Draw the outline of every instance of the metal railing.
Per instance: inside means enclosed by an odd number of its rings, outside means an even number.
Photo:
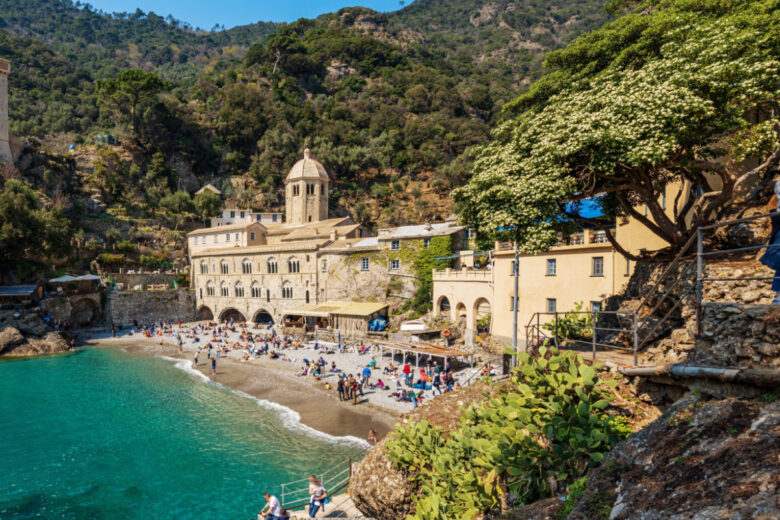
[[[697,240],[696,271],[696,288],[695,292],[696,304],[696,319],[697,335],[702,336],[703,287],[705,283],[713,282],[756,281],[772,281],[780,279],[780,277],[776,276],[732,277],[722,278],[713,278],[705,276],[705,258],[720,255],[739,253],[744,253],[766,249],[779,248],[780,244],[774,244],[768,243],[734,248],[704,251],[704,235],[705,231],[751,222],[766,218],[780,218],[780,211],[763,214],[721,222],[699,227],[695,236]]]
[[[558,348],[570,348],[578,345],[591,348],[592,359],[595,363],[597,349],[613,349],[633,352],[633,364],[638,365],[638,319],[636,311],[627,312],[611,311],[571,311],[567,312],[536,312],[526,326],[526,351],[538,348],[545,340],[550,341]],[[542,323],[542,316],[549,316],[553,321]],[[572,319],[585,321],[581,324],[572,323]],[[561,324],[561,318],[568,318],[565,326]]]
[[[317,475],[316,475],[324,488],[326,489],[329,497],[334,496],[348,487],[352,474],[352,470],[353,458],[351,457]],[[306,507],[310,503],[309,486],[309,478],[281,484],[281,508],[289,510],[294,510]]]

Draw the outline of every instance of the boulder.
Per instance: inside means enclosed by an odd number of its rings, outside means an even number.
[[[0,355],[4,354],[12,350],[25,342],[25,338],[19,330],[13,327],[5,327],[0,333]]]

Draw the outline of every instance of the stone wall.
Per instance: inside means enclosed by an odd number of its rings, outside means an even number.
[[[173,321],[191,321],[195,320],[195,302],[193,294],[189,289],[171,289],[164,291],[146,291],[142,292],[126,291],[114,291],[109,294],[107,307],[108,315],[108,321],[117,324],[132,324],[133,320],[144,321],[156,321],[160,320]]]
[[[167,274],[163,273],[138,273],[134,274],[120,273],[109,273],[108,275],[115,283],[122,284],[123,290],[131,290],[138,285],[142,286],[142,290],[147,290],[148,285],[159,285],[164,284],[171,288],[173,282],[182,276],[174,273]]]

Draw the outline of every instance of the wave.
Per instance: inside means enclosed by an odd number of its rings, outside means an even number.
[[[255,397],[243,391],[230,388],[223,384],[213,381],[207,376],[193,367],[191,361],[163,356],[157,356],[162,359],[173,362],[175,367],[203,381],[225,389],[239,396],[255,401],[260,407],[277,413],[284,427],[290,430],[300,432],[311,437],[324,440],[334,444],[365,449],[369,449],[372,445],[365,440],[354,436],[337,436],[328,434],[315,429],[302,423],[300,414],[294,410],[278,403]]]

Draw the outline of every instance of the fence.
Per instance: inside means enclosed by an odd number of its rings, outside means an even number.
[[[319,480],[327,491],[328,495],[332,497],[336,495],[347,488],[351,479],[353,458],[351,457],[317,475]],[[283,509],[292,510],[303,508],[308,505],[310,500],[309,489],[309,480],[308,478],[286,483],[281,485],[281,505]]]
[[[702,326],[703,287],[705,283],[714,282],[727,282],[756,280],[772,281],[780,279],[778,276],[729,277],[723,278],[713,278],[705,276],[705,259],[711,257],[722,255],[728,255],[736,253],[744,253],[766,249],[779,248],[780,244],[767,243],[763,244],[708,251],[704,251],[704,235],[706,231],[752,222],[762,219],[780,219],[780,211],[779,211],[726,221],[699,227],[696,235],[697,239],[696,272],[696,320],[697,334],[701,336]]]
[[[572,311],[568,312],[539,312],[534,314],[526,327],[526,350],[538,348],[544,340],[552,341],[557,348],[570,348],[578,345],[591,348],[593,361],[595,361],[597,348],[612,349],[633,352],[633,364],[638,365],[638,355],[639,339],[638,335],[639,321],[636,311],[629,312],[609,311]],[[548,316],[553,321],[542,323],[542,316]],[[546,329],[551,335],[544,334]]]

